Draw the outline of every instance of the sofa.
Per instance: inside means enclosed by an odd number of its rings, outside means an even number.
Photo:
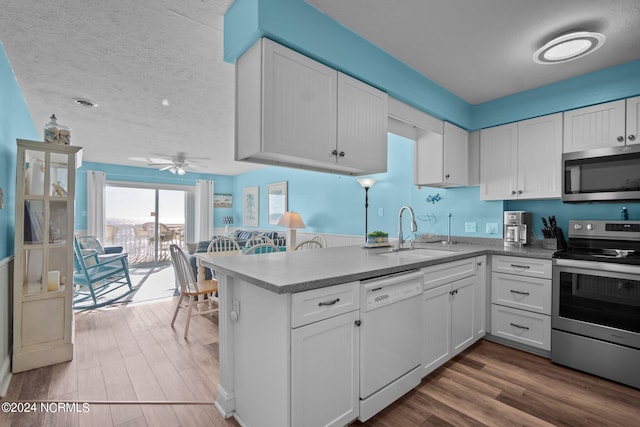
[[[270,238],[278,246],[286,246],[286,239],[280,236],[277,231],[253,230],[246,230],[238,229],[230,235],[225,235],[236,240],[239,246],[243,248],[248,240],[257,235],[263,235]],[[202,241],[195,243],[188,243],[187,247],[189,255],[188,258],[194,273],[194,277],[197,277],[197,261],[195,256],[192,255],[195,253],[203,253],[207,252],[208,247],[211,241],[219,237],[223,237],[220,235],[215,235],[210,240]],[[205,271],[205,280],[210,280],[213,276],[211,271],[207,268]]]

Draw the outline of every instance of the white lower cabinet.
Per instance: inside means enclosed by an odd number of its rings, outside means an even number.
[[[492,261],[491,292],[491,335],[517,343],[523,344],[550,352],[551,320],[551,260],[503,256],[493,256]]]
[[[292,390],[291,399],[292,411],[291,426],[343,426],[357,417],[359,409],[358,384],[359,364],[359,331],[355,325],[359,317],[358,310],[293,329],[291,335],[292,346],[291,361],[292,365],[291,372]]]
[[[482,256],[453,262],[423,269],[425,273],[425,290],[423,294],[423,376],[427,375],[453,357],[467,348],[484,335],[485,326],[484,317],[486,257]],[[455,278],[443,284],[448,278]]]
[[[359,411],[359,283],[352,282],[339,285],[293,294],[291,304],[291,426],[342,426],[358,417]]]

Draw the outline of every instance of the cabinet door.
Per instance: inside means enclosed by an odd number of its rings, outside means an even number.
[[[425,291],[423,295],[423,327],[424,331],[423,340],[423,367],[422,376],[424,377],[450,359],[451,315],[451,307],[450,298],[451,284],[447,284]]]
[[[359,311],[355,311],[314,323],[292,330],[291,379],[292,383],[291,398],[292,426],[342,426],[359,416],[359,331],[355,324],[359,317]]]
[[[337,161],[341,166],[358,171],[372,173],[387,172],[387,148],[388,98],[387,94],[360,81],[338,72],[338,104]]]
[[[486,289],[487,275],[487,267],[486,256],[475,257],[477,270],[476,271],[474,289],[474,338],[477,340],[484,336],[486,332],[486,299],[487,293]]]
[[[469,179],[469,132],[445,121],[444,126],[444,186],[461,186],[468,185]]]
[[[416,138],[414,154],[414,185],[439,185],[443,182],[444,170],[444,157],[443,134],[428,130],[420,129],[416,129]]]
[[[627,145],[640,143],[639,137],[640,137],[639,131],[640,123],[640,96],[637,97],[626,99],[626,143]]]
[[[517,186],[517,124],[514,123],[481,130],[480,167],[480,196],[482,200],[496,200],[515,199]]]
[[[471,345],[475,341],[474,320],[474,289],[475,277],[468,277],[452,284],[451,313],[451,357],[456,355]]]
[[[562,144],[562,114],[558,113],[518,122],[518,154],[517,173],[518,177],[517,194],[518,199],[561,198],[561,167]]]
[[[586,150],[593,148],[617,146],[624,144],[625,140],[625,100],[620,100],[564,112],[564,132],[563,153]]]
[[[292,50],[264,38],[263,67],[263,104],[262,108],[263,142],[262,151],[298,158],[317,160],[322,162],[335,163],[336,158],[332,153],[336,146],[336,122],[337,72]]]

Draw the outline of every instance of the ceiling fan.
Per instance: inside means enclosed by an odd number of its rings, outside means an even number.
[[[138,157],[130,158],[130,160],[146,162],[148,166],[161,166],[160,171],[165,171],[165,170],[177,175],[183,175],[186,173],[186,169],[198,169],[202,167],[186,157],[186,154],[182,152],[178,152],[176,156],[167,158],[157,154],[152,154],[148,157],[142,158]],[[206,160],[206,158],[201,158],[202,160]]]

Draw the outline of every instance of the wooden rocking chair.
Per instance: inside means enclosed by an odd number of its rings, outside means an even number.
[[[75,291],[73,303],[74,309],[88,309],[103,306],[118,300],[134,291],[129,275],[127,253],[111,254],[106,258],[101,258],[97,250],[93,249],[82,249],[77,238],[74,238],[74,275],[73,279]]]

